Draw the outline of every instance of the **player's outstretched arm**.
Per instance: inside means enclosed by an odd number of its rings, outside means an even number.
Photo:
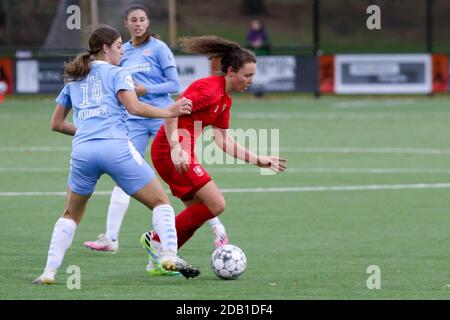
[[[75,134],[76,130],[75,126],[70,122],[65,120],[71,109],[67,108],[62,105],[58,104],[56,107],[51,119],[51,129],[54,131],[73,136]]]
[[[286,168],[286,164],[287,160],[281,157],[271,156],[260,156],[252,152],[240,144],[233,138],[227,134],[227,130],[218,128],[214,128],[214,135],[215,143],[224,151],[228,154],[234,157],[263,168],[268,168],[275,172],[283,172]]]
[[[148,118],[169,118],[176,117],[182,115],[191,113],[191,109],[192,103],[189,99],[183,98],[177,100],[174,104],[167,108],[157,108],[148,104],[139,101],[135,92],[130,90],[120,90],[117,94],[120,101],[125,107],[129,113],[140,116]]]
[[[242,160],[248,163],[255,164],[256,166],[258,156],[238,143],[235,139],[229,136],[226,129],[222,129],[215,127],[213,128],[214,136],[214,140],[217,145],[225,152],[230,155],[234,157]]]
[[[262,168],[268,168],[275,172],[284,172],[286,169],[287,160],[284,158],[276,156],[258,156],[258,161],[256,165]]]

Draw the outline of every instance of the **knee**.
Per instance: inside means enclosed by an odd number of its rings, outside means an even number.
[[[130,196],[123,191],[120,187],[116,186],[115,186],[112,192],[110,200],[111,203],[115,203],[124,205],[128,206],[130,202]]]
[[[152,206],[152,210],[157,207],[161,205],[171,205],[171,204],[168,197],[161,196],[163,197],[159,197],[153,201]]]
[[[226,205],[225,199],[222,197],[220,197],[217,201],[209,207],[210,210],[213,215],[217,216],[224,212]]]
[[[153,208],[156,207],[160,205],[171,205],[171,203],[167,194],[161,187],[161,190],[158,192],[154,192],[153,196],[151,200],[151,204]]]

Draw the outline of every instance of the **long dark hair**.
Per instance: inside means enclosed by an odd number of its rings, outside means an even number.
[[[234,71],[238,71],[244,64],[253,62],[256,63],[256,58],[254,54],[248,50],[242,47],[236,42],[230,41],[217,36],[207,35],[208,36],[190,37],[184,37],[179,40],[182,51],[189,53],[201,54],[205,55],[210,59],[219,58],[221,65],[221,70],[225,75],[230,66]]]
[[[110,46],[120,37],[120,33],[112,27],[106,25],[102,25],[102,26],[93,31],[89,39],[89,51],[77,55],[75,59],[65,65],[64,76],[65,82],[82,80],[80,79],[84,78],[88,74],[91,68],[91,55],[95,55],[99,54],[102,50],[104,44]]]

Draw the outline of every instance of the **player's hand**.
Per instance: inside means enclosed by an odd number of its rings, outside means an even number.
[[[182,148],[178,143],[177,145],[171,148],[171,159],[174,165],[176,170],[179,174],[183,174],[183,173],[188,171],[189,169],[190,158],[188,153],[184,150]]]
[[[172,106],[168,108],[171,115],[171,117],[177,117],[181,115],[189,114],[191,113],[192,105],[192,101],[184,97],[175,102]]]
[[[135,82],[134,81],[134,85],[135,91],[138,97],[139,96],[143,96],[148,94],[147,89],[146,87]]]
[[[287,160],[281,157],[267,156],[258,156],[257,162],[257,166],[261,167],[262,168],[268,168],[273,171],[276,172],[283,172],[286,170],[287,166],[286,167]]]

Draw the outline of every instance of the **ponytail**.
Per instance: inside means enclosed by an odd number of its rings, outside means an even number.
[[[77,81],[82,79],[90,72],[91,68],[91,56],[96,56],[100,55],[103,49],[103,45],[111,46],[120,36],[120,33],[115,29],[109,26],[105,25],[101,25],[93,31],[89,39],[89,51],[82,53],[77,55],[74,60],[70,62],[65,65],[64,76],[65,83],[72,81]]]
[[[91,57],[91,52],[83,52],[85,53],[78,54],[75,59],[65,65],[64,76],[64,82],[66,83],[72,81],[76,81],[80,80],[86,76],[90,71],[91,67],[90,63]]]

